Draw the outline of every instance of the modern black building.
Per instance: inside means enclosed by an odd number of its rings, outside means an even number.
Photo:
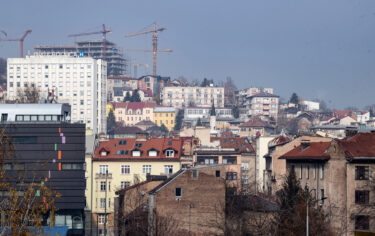
[[[46,180],[45,182],[51,189],[56,191],[62,195],[55,200],[55,206],[59,209],[55,214],[55,226],[69,226],[68,235],[84,235],[84,219],[85,197],[86,180],[85,179],[85,124],[73,124],[62,121],[46,119],[45,118],[54,114],[48,114],[48,109],[43,114],[39,114],[37,120],[25,119],[21,121],[10,122],[3,119],[0,125],[0,129],[7,135],[14,146],[13,157],[14,161],[10,160],[5,160],[5,165],[15,165],[11,163],[17,163],[17,171],[22,170],[30,170],[24,178],[25,182],[41,178]],[[46,219],[46,224],[50,224],[50,219]],[[3,117],[5,111],[0,109]],[[12,168],[8,168],[9,171],[16,171]]]

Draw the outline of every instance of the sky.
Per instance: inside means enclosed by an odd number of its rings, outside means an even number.
[[[158,49],[173,49],[173,53],[158,53],[158,74],[175,78],[182,76],[190,80],[207,78],[223,82],[229,75],[240,89],[252,86],[275,88],[275,93],[288,100],[294,91],[305,100],[314,99],[324,100],[332,108],[344,108],[350,106],[362,108],[366,105],[375,104],[375,1],[371,0],[238,0],[234,1],[208,0],[191,0],[187,1],[169,0],[121,0],[117,1],[111,0],[0,0],[0,29],[6,32],[9,38],[18,38],[29,28],[33,32],[25,39],[24,52],[32,52],[35,45],[72,45],[75,39],[66,37],[68,34],[95,31],[99,31],[103,23],[112,29],[113,33],[108,35],[108,39],[124,49],[128,58],[142,64],[149,64],[150,68],[138,67],[138,75],[152,73],[152,53],[130,52],[125,49],[139,48],[152,49],[152,34],[125,39],[125,34],[151,28],[154,21],[167,29],[159,34]],[[19,46],[17,42],[0,42],[0,58],[19,57]],[[100,39],[102,35],[94,35],[89,38],[75,38],[77,39]]]

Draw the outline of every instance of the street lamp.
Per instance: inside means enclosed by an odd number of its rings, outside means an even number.
[[[308,195],[307,193],[306,206],[306,236],[309,236],[309,207],[310,199],[309,197],[312,190],[315,190],[313,189],[309,191],[307,190]],[[324,200],[328,198],[326,197],[321,196],[321,198],[319,199],[315,199],[317,200],[312,201],[313,204],[320,200],[322,201],[321,207],[322,205]]]

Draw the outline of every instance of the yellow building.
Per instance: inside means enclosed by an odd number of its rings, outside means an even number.
[[[167,127],[169,131],[173,130],[175,123],[176,109],[173,107],[155,107],[154,109],[154,113],[153,118],[154,118],[153,122],[157,125],[160,126],[163,124]]]
[[[106,106],[106,116],[108,117],[109,112],[112,111],[114,112],[114,109],[112,104],[110,103],[109,102]]]
[[[100,141],[99,145],[95,150],[94,157],[92,163],[92,182],[91,192],[93,221],[93,225],[99,230],[104,228],[104,221],[106,213],[107,215],[107,223],[108,235],[112,235],[114,223],[114,204],[115,192],[121,189],[146,180],[147,174],[156,175],[164,175],[168,176],[180,170],[180,159],[183,143],[182,139],[164,138],[154,138],[148,139],[144,136],[139,135],[137,138],[127,138],[125,139],[119,138]]]

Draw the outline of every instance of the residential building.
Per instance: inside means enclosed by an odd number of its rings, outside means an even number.
[[[248,115],[252,117],[257,116],[271,117],[276,118],[278,114],[278,112],[279,96],[265,92],[261,92],[254,95],[247,97],[247,102],[246,100],[245,105],[248,110]]]
[[[114,223],[113,219],[115,191],[133,185],[145,180],[147,174],[156,175],[164,175],[168,176],[176,172],[180,169],[180,158],[182,154],[182,139],[166,138],[155,138],[147,139],[146,135],[139,134],[136,138],[121,138],[105,140],[100,141],[95,151],[92,168],[93,183],[92,190],[92,198],[94,203],[92,209],[94,222],[92,223],[99,233],[103,231],[105,214],[107,217],[107,225],[109,230],[108,235],[114,235]]]
[[[186,120],[195,120],[200,119],[209,118],[210,116],[211,107],[187,107],[186,109],[185,107],[184,118]],[[216,116],[222,118],[233,118],[232,112],[232,108],[224,107],[215,107]]]
[[[39,54],[48,55],[59,55],[64,54],[74,56],[80,55],[78,54],[82,52],[84,57],[91,57],[95,59],[103,59],[103,54],[102,56],[104,46],[103,44],[103,40],[81,40],[75,42],[76,46],[43,46],[39,45],[34,47],[34,51]],[[126,74],[126,60],[121,49],[114,43],[107,40],[105,41],[106,48],[106,60],[108,64],[108,75],[122,75]]]
[[[266,122],[258,118],[251,118],[247,122],[239,124],[240,132],[240,136],[243,137],[249,137],[264,136],[269,135],[274,133],[274,126],[273,126]]]
[[[21,177],[24,184],[35,184],[36,180],[45,180],[41,183],[49,187],[53,192],[54,190],[62,196],[55,199],[54,204],[58,209],[55,213],[55,222],[52,224],[50,213],[42,214],[46,219],[45,224],[49,226],[68,226],[69,230],[67,235],[84,235],[85,183],[86,185],[84,168],[85,160],[85,124],[73,124],[69,123],[67,118],[70,113],[69,105],[63,104],[0,104],[0,111],[2,120],[0,126],[4,134],[8,136],[14,147],[12,154],[5,158],[3,164],[7,174]],[[26,174],[22,176],[21,172]]]
[[[320,204],[328,211],[334,206],[335,210],[331,212],[331,226],[333,231],[339,235],[356,235],[359,233],[375,233],[374,213],[371,208],[375,203],[372,179],[375,168],[375,133],[359,133],[341,140],[335,139],[330,142],[314,142],[312,143],[305,141],[280,157],[280,159],[285,159],[287,169],[294,169],[303,187],[307,185],[313,196],[322,199],[328,199]]]
[[[63,103],[69,103],[71,106],[71,121],[76,122],[85,123],[87,132],[93,134],[102,133],[106,133],[106,94],[107,66],[105,61],[95,59],[87,57],[80,58],[65,55],[55,56],[34,55],[23,58],[8,58],[7,63],[7,75],[8,99],[13,100],[17,99],[17,92],[27,87],[36,87],[40,92],[41,98],[46,98],[49,92],[54,94],[58,102]]]
[[[155,107],[153,113],[154,120],[153,121],[155,124],[159,126],[164,125],[168,128],[169,131],[173,130],[175,124],[176,110],[174,107]]]
[[[151,102],[120,102],[118,103],[113,103],[115,114],[116,122],[121,122],[125,126],[131,126],[141,121],[153,121],[153,112],[155,105],[155,103]]]
[[[269,142],[275,138],[275,136],[259,136],[257,137],[256,138],[256,161],[255,165],[256,167],[255,174],[256,184],[258,188],[257,191],[260,192],[266,193],[267,192],[267,188],[264,184],[264,179],[266,178],[265,174],[266,174],[265,170],[267,169],[266,166],[266,160],[264,157],[268,152],[269,151],[268,146]]]
[[[205,234],[220,235],[224,234],[220,229],[225,221],[225,212],[224,208],[226,200],[226,185],[230,188],[237,188],[236,182],[237,170],[233,165],[212,165],[210,166],[201,166],[188,169],[183,169],[178,172],[171,178],[167,180],[152,190],[148,192],[148,222],[150,222],[148,229],[149,235],[154,235],[158,228],[155,222],[157,218],[166,218],[172,230],[165,235],[201,235]]]
[[[212,86],[206,87],[197,87],[167,86],[162,89],[160,96],[162,101],[162,105],[180,108],[192,106],[203,107],[210,107],[214,104],[215,107],[224,107],[224,87],[216,87]]]
[[[245,104],[247,100],[247,98],[256,94],[263,92],[271,94],[274,94],[274,89],[272,88],[263,88],[255,87],[252,87],[248,88],[236,91],[235,94],[237,104],[239,107],[243,107]]]
[[[129,75],[112,75],[107,77],[107,100],[109,101],[113,101],[114,91],[115,88],[119,88],[128,87],[134,90],[138,89],[138,81],[136,78],[128,76]]]
[[[155,76],[151,75],[148,75],[138,78],[138,89],[141,90],[145,91],[150,90],[151,92],[151,97],[155,97],[160,95],[158,94],[161,94],[161,91],[168,82],[170,82],[170,77]]]
[[[319,102],[309,101],[303,101],[302,103],[304,106],[306,111],[315,111],[319,110],[320,106],[320,103]]]

